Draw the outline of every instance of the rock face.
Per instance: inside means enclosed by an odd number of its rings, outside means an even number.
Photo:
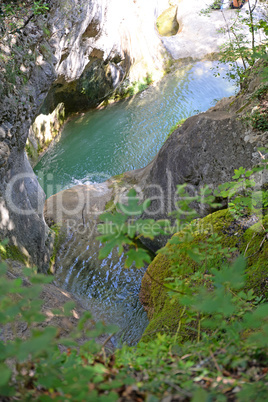
[[[96,0],[78,2],[74,0],[58,0],[50,3],[51,7],[48,17],[40,15],[33,17],[22,29],[9,33],[9,27],[1,38],[1,52],[3,56],[0,67],[0,93],[1,97],[0,116],[0,238],[8,238],[31,256],[32,262],[38,265],[40,270],[46,271],[49,262],[48,229],[44,221],[42,212],[45,196],[33,173],[24,150],[30,127],[42,106],[42,111],[46,114],[55,109],[60,99],[65,98],[67,111],[74,111],[83,104],[86,107],[95,105],[112,91],[129,71],[132,65],[137,64],[137,68],[133,70],[132,75],[146,74],[145,71],[162,70],[164,49],[154,29],[155,14],[167,7],[167,0],[144,2]],[[43,104],[49,91],[48,101]]]
[[[156,2],[152,0],[145,3],[140,0],[135,1],[129,0],[123,2],[119,0],[96,0],[77,2],[73,0],[62,1],[58,0],[53,8],[50,17],[50,28],[52,35],[51,42],[55,49],[58,59],[56,67],[58,78],[51,89],[43,108],[44,112],[52,112],[59,102],[64,102],[67,114],[98,105],[107,96],[113,93],[115,89],[127,75],[134,81],[142,78],[148,74],[162,74],[165,62],[165,50],[155,30],[155,18],[168,4],[168,0],[160,0]]]
[[[49,243],[47,227],[43,218],[43,208],[45,196],[39,185],[30,165],[24,150],[30,126],[38,111],[50,86],[56,77],[54,66],[56,60],[53,56],[52,50],[47,41],[42,28],[44,21],[42,17],[37,21],[32,21],[25,27],[23,31],[6,37],[6,41],[2,41],[0,45],[3,56],[1,60],[0,79],[1,83],[0,92],[1,101],[0,112],[0,155],[1,159],[0,166],[0,239],[9,238],[11,242],[21,248],[25,253],[30,255],[31,262],[38,265],[41,270],[46,271],[49,261]],[[45,60],[42,53],[42,45],[45,45],[47,50],[50,54],[50,62]],[[27,52],[29,57],[24,57]]]
[[[63,103],[59,103],[56,108],[51,114],[45,115],[42,114],[38,115],[31,127],[30,126],[29,134],[26,145],[27,154],[30,161],[33,166],[37,161],[39,156],[53,140],[56,136],[57,137],[64,123],[65,119],[65,108]]]

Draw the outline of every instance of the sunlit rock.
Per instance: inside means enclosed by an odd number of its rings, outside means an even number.
[[[177,6],[171,6],[160,15],[157,19],[156,24],[158,31],[161,36],[172,36],[177,34],[179,29],[179,25],[177,19]]]

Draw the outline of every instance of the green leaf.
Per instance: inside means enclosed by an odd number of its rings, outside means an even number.
[[[201,263],[204,260],[205,256],[201,254],[197,248],[194,248],[187,250],[187,253],[191,259],[197,263]]]
[[[72,311],[76,306],[75,302],[73,301],[69,301],[64,304],[64,315],[67,316],[71,316],[73,315]]]
[[[46,327],[42,332],[38,330],[32,330],[32,337],[23,342],[19,348],[16,358],[21,362],[26,360],[30,355],[34,358],[38,356],[44,355],[48,354],[52,347],[54,349],[52,341],[56,337],[57,329],[52,327]]]
[[[122,234],[109,240],[100,250],[99,253],[99,258],[102,259],[107,257],[111,252],[114,248],[118,248],[118,255],[120,256],[123,252],[123,246],[127,244],[130,245],[132,245],[133,244],[131,240],[126,237],[126,236]]]
[[[214,268],[211,270],[214,276],[213,281],[217,287],[218,286],[229,285],[231,289],[239,289],[244,285],[245,281],[245,275],[246,261],[244,257],[240,255],[235,261],[232,266],[224,266],[219,270],[218,270]]]
[[[118,205],[121,211],[128,216],[135,216],[140,215],[148,208],[150,204],[150,200],[145,201],[141,204],[139,204],[139,200],[136,196],[137,194],[135,190],[131,189],[127,195],[128,203],[126,204],[119,203]]]
[[[241,168],[237,169],[234,170],[235,174],[235,175],[231,177],[234,179],[238,179],[243,175],[244,175],[246,170],[244,169],[246,168],[240,167]]]
[[[129,217],[125,215],[120,212],[116,212],[112,214],[112,213],[107,212],[105,213],[100,215],[100,220],[105,222],[106,224],[109,222],[111,222],[118,226],[120,226],[125,223],[128,218]],[[99,227],[102,227],[102,224],[100,224]],[[119,205],[118,203],[117,205]]]
[[[143,249],[137,249],[137,250],[133,248],[126,252],[126,256],[127,258],[125,262],[125,267],[128,268],[134,263],[137,268],[141,268],[144,267],[145,263],[149,263],[148,264],[151,262],[151,258],[149,254]]]
[[[8,385],[10,379],[12,374],[12,371],[4,364],[0,364],[0,374],[1,372],[0,379],[0,387],[7,385]]]
[[[163,227],[163,223],[161,220],[161,223],[157,222],[152,219],[138,219],[135,223],[136,227],[136,231],[145,238],[148,238],[153,239],[157,236],[162,233],[164,233]]]
[[[199,389],[195,391],[192,400],[191,398],[191,402],[209,402],[211,399],[208,393],[208,392],[201,388],[199,388]]]

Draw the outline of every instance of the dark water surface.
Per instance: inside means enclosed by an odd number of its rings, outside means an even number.
[[[173,73],[168,75],[156,86],[150,88],[131,99],[111,105],[101,110],[92,110],[81,116],[73,118],[65,125],[60,140],[52,146],[36,166],[35,171],[44,190],[48,196],[77,184],[83,184],[95,182],[102,182],[114,175],[146,166],[155,156],[163,144],[171,128],[181,119],[186,118],[194,114],[205,111],[223,97],[234,95],[236,89],[235,85],[222,77],[215,77],[211,68],[217,62],[198,62],[193,65],[182,68]]]

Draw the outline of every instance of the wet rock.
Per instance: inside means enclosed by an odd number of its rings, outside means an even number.
[[[138,294],[142,277],[146,268],[137,269],[133,266],[128,269],[124,267],[125,255],[118,256],[118,248],[114,248],[105,259],[99,259],[99,252],[102,245],[98,239],[98,225],[101,221],[98,216],[108,209],[108,205],[114,196],[114,192],[110,182],[91,185],[83,185],[75,186],[70,189],[62,191],[52,196],[46,201],[45,216],[48,224],[58,224],[61,228],[60,235],[61,239],[53,268],[55,284],[77,296],[82,306],[90,311],[96,320],[102,320],[107,323],[119,325],[120,331],[115,337],[115,343],[120,340],[129,344],[136,344],[140,338],[147,324],[146,312],[138,301]]]

